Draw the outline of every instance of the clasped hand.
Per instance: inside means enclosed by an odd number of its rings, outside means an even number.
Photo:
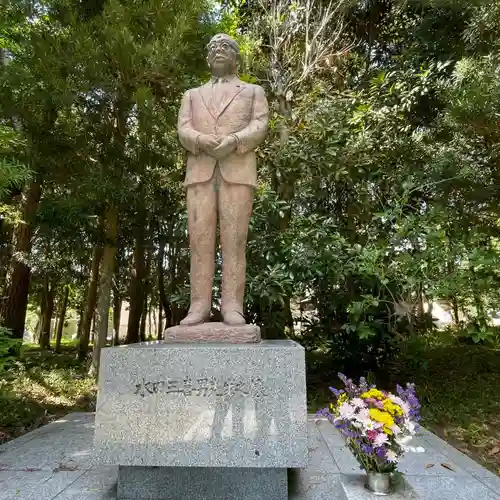
[[[199,138],[199,143],[200,149],[209,155],[219,160],[225,158],[235,150],[237,145],[236,139],[232,136],[221,137],[210,134],[202,134]]]

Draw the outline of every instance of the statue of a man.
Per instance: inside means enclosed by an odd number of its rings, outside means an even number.
[[[222,285],[221,310],[225,325],[245,325],[243,307],[246,265],[245,253],[249,220],[251,216],[254,192],[257,182],[255,149],[265,138],[268,127],[268,104],[262,87],[241,81],[236,75],[240,54],[238,43],[226,34],[217,34],[208,45],[208,62],[212,75],[211,80],[201,87],[189,90],[184,94],[178,118],[178,132],[181,143],[188,152],[186,179],[189,241],[191,250],[191,268],[190,272],[191,300],[189,312],[180,325],[195,325],[208,321],[212,303],[212,287],[215,265],[217,217],[219,219],[222,256]]]

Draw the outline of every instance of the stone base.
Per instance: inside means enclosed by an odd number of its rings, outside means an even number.
[[[287,477],[287,470],[278,468],[261,469],[257,468],[221,468],[161,467],[119,466],[117,496],[117,500],[181,500],[192,499],[215,500],[287,500],[288,496]]]
[[[299,468],[307,465],[307,424],[305,354],[303,346],[288,340],[266,340],[256,344],[206,343],[143,343],[102,349],[94,442],[96,459],[102,464],[128,466],[185,467]]]
[[[256,343],[261,341],[261,335],[260,328],[255,325],[230,326],[220,322],[209,322],[198,325],[190,326],[180,325],[165,329],[163,341],[171,343],[219,342],[228,343]]]

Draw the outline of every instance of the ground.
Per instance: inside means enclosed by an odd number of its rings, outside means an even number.
[[[72,411],[89,411],[93,410],[96,395],[94,380],[87,375],[88,368],[77,361],[75,346],[62,346],[62,351],[59,355],[51,351],[41,351],[38,347],[28,346],[25,350],[21,359],[0,374],[0,443],[9,440]]]
[[[500,350],[492,347],[463,345],[447,345],[427,343],[407,343],[400,350],[400,354],[390,366],[386,385],[391,386],[408,381],[415,382],[423,407],[423,424],[428,428],[486,467],[500,475]],[[63,353],[44,352],[32,347],[26,350],[21,360],[0,375],[0,443],[22,434],[51,420],[72,411],[93,411],[95,404],[95,387],[93,379],[87,376],[87,366],[77,362],[75,346],[63,346]],[[310,390],[310,410],[313,411],[327,404],[328,391],[327,387],[336,381],[312,379]]]

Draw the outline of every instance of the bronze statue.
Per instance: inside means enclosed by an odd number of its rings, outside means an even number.
[[[191,295],[190,310],[180,325],[196,325],[209,321],[212,302],[212,285],[215,268],[216,238],[217,219],[219,219],[222,256],[222,283],[221,310],[225,324],[235,326],[246,324],[243,312],[246,264],[245,252],[249,221],[252,209],[254,192],[257,182],[255,149],[265,138],[268,127],[268,104],[262,87],[241,81],[236,74],[240,53],[238,43],[226,34],[217,34],[208,45],[208,62],[212,75],[211,80],[201,87],[189,90],[184,94],[178,118],[178,132],[181,143],[188,152],[186,179],[189,241],[191,250],[191,269],[190,273]]]

